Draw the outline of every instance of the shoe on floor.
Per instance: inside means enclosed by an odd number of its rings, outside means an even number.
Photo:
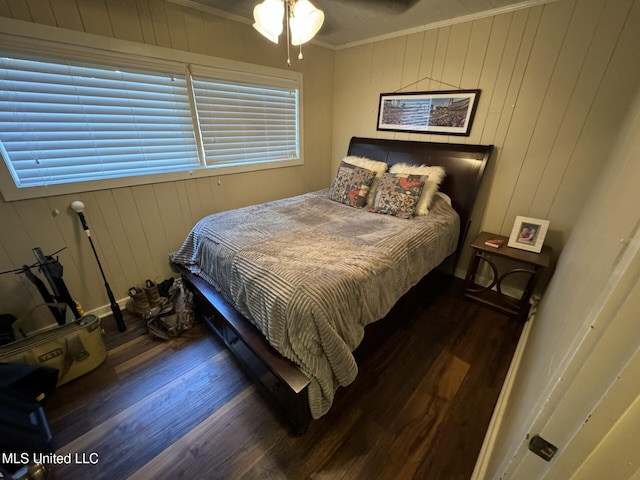
[[[161,303],[161,298],[159,293],[157,284],[151,280],[147,279],[143,288],[147,298],[148,302],[151,307],[155,307]]]
[[[151,308],[151,306],[149,302],[145,291],[140,287],[137,286],[129,288],[129,294],[130,299],[127,303],[125,308],[130,312],[141,317],[147,313]]]

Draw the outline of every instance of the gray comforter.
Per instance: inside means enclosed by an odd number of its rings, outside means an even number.
[[[459,217],[443,198],[436,196],[429,215],[406,220],[357,209],[328,200],[326,190],[290,198],[214,214],[204,218],[194,227],[180,249],[170,255],[170,263],[183,265],[212,284],[248,319],[261,331],[273,347],[296,364],[310,378],[309,395],[310,410],[314,419],[324,415],[331,406],[336,388],[350,384],[358,372],[352,353],[362,339],[366,325],[384,317],[399,298],[445,258],[455,250],[459,229]]]

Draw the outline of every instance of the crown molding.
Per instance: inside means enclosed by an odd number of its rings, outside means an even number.
[[[164,0],[167,2],[172,3],[197,10],[224,18],[241,23],[249,25],[253,25],[253,20],[245,17],[228,12],[208,6],[198,2],[191,0]]]
[[[521,10],[559,1],[560,0],[526,0],[519,3],[480,12],[422,25],[403,30],[364,39],[359,41],[351,42],[331,47],[333,50],[341,50],[386,40],[400,37],[453,25],[477,20]]]

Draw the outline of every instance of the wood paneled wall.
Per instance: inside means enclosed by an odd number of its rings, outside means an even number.
[[[79,195],[0,203],[0,271],[35,261],[30,249],[38,245],[47,253],[66,247],[60,255],[69,289],[87,310],[107,304],[97,266],[75,216],[67,206],[77,198],[86,203],[89,223],[109,280],[117,298],[126,298],[127,288],[148,278],[159,279],[168,276],[167,253],[177,248],[194,222],[205,214],[326,187],[352,135],[405,139],[492,144],[496,146],[480,195],[480,207],[474,212],[471,236],[481,229],[509,235],[516,214],[551,220],[547,242],[560,252],[616,139],[629,102],[640,81],[640,65],[635,58],[640,32],[636,21],[640,0],[560,0],[544,5],[341,50],[335,52],[309,44],[303,62],[292,65],[304,73],[305,166],[277,170],[93,192]],[[0,0],[0,16],[144,43],[271,66],[286,68],[284,45],[274,46],[257,36],[249,26],[159,0]],[[451,89],[451,85],[483,90],[470,137],[377,132],[375,126],[380,92]],[[0,310],[19,314],[40,300],[33,286],[20,276],[0,275]],[[458,267],[463,269],[469,257],[463,256]]]
[[[639,427],[631,414],[624,416],[640,398],[639,368],[640,364],[640,338],[637,334],[640,288],[640,191],[638,184],[640,173],[640,90],[628,99],[630,108],[619,138],[567,242],[555,273],[537,310],[508,395],[491,437],[495,442],[486,466],[486,475],[472,478],[562,479],[603,478],[632,478],[637,469],[638,440],[618,437],[619,432]],[[560,450],[551,463],[546,463],[530,453],[526,439],[528,433],[536,433],[558,446]],[[628,23],[634,25],[635,33],[640,31],[640,9],[637,2]],[[628,50],[630,64],[632,56],[638,51]],[[627,445],[635,447],[630,454]],[[608,476],[599,472],[608,470]],[[611,443],[617,444],[612,452]]]
[[[104,286],[89,244],[70,205],[74,199],[85,202],[87,219],[107,278],[117,299],[127,298],[128,288],[147,279],[161,280],[171,275],[167,261],[169,252],[178,248],[195,222],[210,213],[307,192],[326,187],[330,177],[331,134],[334,52],[309,44],[303,62],[293,61],[292,68],[303,72],[304,166],[92,192],[12,202],[0,202],[0,272],[36,262],[31,249],[39,246],[47,254],[65,248],[58,256],[64,267],[64,279],[73,297],[88,311],[108,304]],[[0,0],[0,16],[131,41],[286,69],[286,50],[283,44],[276,46],[266,41],[249,26],[160,0]],[[23,275],[0,275],[0,313],[22,314],[42,301],[35,288]]]
[[[640,64],[637,60],[637,47],[640,43],[637,13],[640,1],[634,0],[560,0],[549,4],[337,51],[335,73],[333,158],[335,163],[352,135],[430,141],[492,144],[496,146],[480,196],[486,207],[475,209],[470,238],[481,229],[509,235],[517,215],[548,219],[551,223],[547,241],[559,253],[616,141],[630,99],[639,86]],[[470,137],[380,132],[375,130],[380,92],[443,90],[453,86],[482,91]],[[466,267],[468,256],[461,259],[458,269]]]

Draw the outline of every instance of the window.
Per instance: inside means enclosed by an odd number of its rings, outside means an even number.
[[[0,140],[4,148],[3,154],[18,188],[150,174],[198,168],[199,161],[185,79],[173,75],[148,72],[139,72],[10,58],[0,58]]]
[[[105,49],[54,43],[31,40],[21,49],[19,40],[12,39],[12,47],[0,52],[0,150],[6,169],[0,172],[0,187],[6,200],[75,192],[300,164],[300,107],[301,75],[194,54],[144,46],[150,57],[132,55],[130,42],[109,41],[109,49],[116,45],[115,50],[104,53]]]
[[[211,166],[249,162],[264,162],[295,159],[299,156],[297,138],[298,134],[297,104],[298,100],[296,88],[260,87],[248,84],[242,85],[193,76],[193,84],[201,134],[207,166]]]

